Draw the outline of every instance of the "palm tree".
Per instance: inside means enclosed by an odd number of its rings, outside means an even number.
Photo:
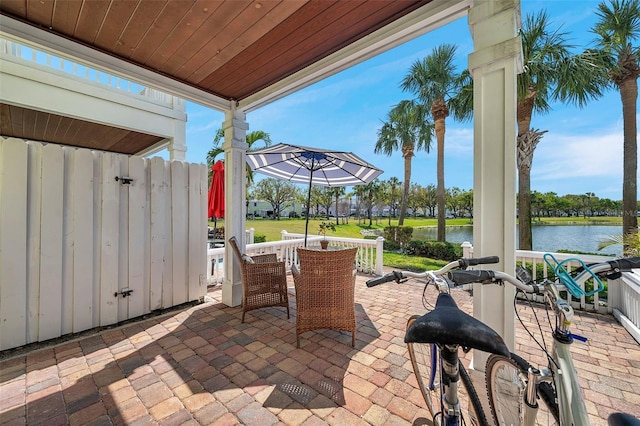
[[[340,197],[345,195],[346,193],[346,187],[333,187],[332,189],[334,197],[335,197],[335,209],[336,223],[338,226],[339,222],[339,201]]]
[[[433,126],[428,120],[428,111],[425,106],[414,101],[403,100],[390,111],[387,118],[378,132],[378,138],[374,152],[383,153],[389,156],[395,151],[401,150],[404,161],[404,177],[403,194],[399,217],[398,225],[403,226],[404,219],[406,212],[408,195],[412,169],[412,160],[415,150],[424,150],[429,153],[431,142],[431,137],[433,130]]]
[[[255,130],[246,135],[246,142],[248,146],[247,152],[271,146],[271,139],[269,134],[260,130]],[[212,149],[208,151],[206,159],[210,168],[214,164],[215,160],[218,155],[224,154],[224,150],[222,147],[222,143],[224,140],[224,130],[221,128],[217,130],[213,140],[213,145]],[[253,172],[248,164],[246,169],[247,179],[247,184],[250,185],[253,183]],[[253,146],[259,141],[263,141],[263,146]]]
[[[564,33],[549,28],[550,24],[546,12],[542,11],[535,15],[528,15],[525,19],[520,33],[522,41],[524,72],[518,75],[517,80],[518,99],[517,104],[517,124],[518,128],[517,147],[519,240],[519,249],[532,250],[531,215],[530,175],[534,151],[537,145],[546,131],[531,128],[532,113],[547,113],[551,108],[549,102],[558,100],[574,104],[582,108],[589,100],[600,96],[605,83],[601,70],[595,63],[595,55],[589,51],[576,56],[569,51],[573,46],[568,43]]]
[[[419,101],[429,108],[433,119],[437,143],[437,182],[438,204],[438,220],[437,241],[445,241],[445,214],[446,206],[444,178],[444,156],[445,120],[452,113],[455,119],[463,121],[471,118],[473,113],[472,82],[469,72],[465,70],[459,74],[454,63],[456,49],[455,45],[444,44],[435,48],[432,53],[421,61],[419,60],[414,63],[401,85],[403,89],[411,91],[417,94]]]
[[[372,225],[372,211],[374,203],[378,200],[381,194],[382,190],[382,185],[380,180],[377,178],[365,185],[359,185],[354,187],[354,191],[364,205],[367,212],[367,217],[369,221],[369,227],[373,226]]]
[[[610,6],[603,1],[598,6],[596,13],[598,20],[592,31],[598,36],[597,42],[598,52],[601,56],[602,62],[607,70],[610,81],[620,92],[622,104],[623,122],[623,225],[623,235],[628,236],[625,241],[625,249],[631,248],[626,241],[636,241],[637,229],[637,107],[638,88],[637,81],[640,72],[639,60],[640,52],[638,44],[633,47],[632,42],[637,41],[640,36],[640,0],[611,0]]]

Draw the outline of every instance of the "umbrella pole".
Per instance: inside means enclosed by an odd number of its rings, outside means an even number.
[[[308,192],[306,210],[306,214],[305,233],[304,246],[306,249],[307,245],[307,238],[308,230],[309,218],[310,200],[312,183],[313,169],[313,160],[312,162],[312,167],[310,171],[310,176]]]

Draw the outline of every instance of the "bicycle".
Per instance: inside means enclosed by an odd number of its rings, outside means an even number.
[[[548,305],[555,313],[555,324],[551,324],[553,342],[551,351],[547,350],[545,344],[534,339],[547,356],[548,366],[540,369],[531,366],[526,360],[516,354],[491,354],[487,360],[485,378],[493,420],[499,425],[519,425],[532,426],[541,421],[538,400],[542,400],[549,417],[543,424],[576,425],[589,425],[589,420],[570,350],[573,340],[587,340],[571,333],[570,328],[574,316],[573,308],[560,294],[565,291],[576,297],[587,294],[592,294],[602,288],[600,277],[617,278],[624,272],[640,267],[640,258],[617,259],[587,266],[583,264],[571,276],[564,267],[564,262],[558,262],[550,255],[545,255],[545,260],[552,267],[559,282],[545,280],[541,283],[533,282],[527,270],[521,264],[516,271],[517,278],[503,272],[486,270],[460,271],[450,271],[447,277],[457,285],[474,283],[503,285],[508,282],[517,288],[514,306],[517,315],[516,303],[520,292],[527,294],[543,294]],[[608,419],[610,425],[640,425],[640,420],[624,413],[614,413]],[[589,279],[593,281],[594,289],[588,292],[582,290]],[[519,320],[532,337],[533,337],[518,314]],[[537,323],[543,337],[541,324]]]
[[[509,356],[509,351],[503,340],[493,329],[459,309],[449,292],[450,286],[444,275],[455,269],[465,269],[469,266],[499,262],[499,257],[460,259],[450,263],[438,270],[418,273],[406,271],[394,271],[383,276],[366,282],[369,287],[392,281],[399,283],[404,282],[409,278],[424,278],[426,282],[423,292],[423,304],[427,310],[430,306],[427,290],[432,285],[437,291],[435,307],[423,316],[415,315],[408,319],[405,338],[416,379],[434,423],[441,426],[462,425],[476,425],[483,426],[488,424],[480,399],[465,368],[459,359],[458,348],[466,352],[472,349],[478,349],[495,354]],[[464,386],[459,386],[460,380]]]

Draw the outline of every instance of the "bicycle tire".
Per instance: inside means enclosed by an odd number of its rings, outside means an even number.
[[[470,422],[462,422],[463,425],[469,424],[481,426],[490,426],[484,411],[482,403],[473,384],[471,379],[462,363],[459,361],[459,369],[461,380],[466,390],[466,396],[473,410],[471,412],[468,407],[460,406],[464,413],[466,411],[471,420]],[[465,400],[464,395],[461,401]]]
[[[408,349],[415,376],[419,387],[435,425],[443,424],[442,417],[439,357],[436,346],[432,344],[416,343],[407,343]],[[459,397],[462,415],[461,425],[489,426],[479,397],[466,370],[461,362],[459,362],[459,373],[463,386],[459,387]],[[407,321],[407,329],[420,316],[414,315]],[[436,366],[433,379],[433,388],[429,387],[434,366]],[[435,360],[432,359],[435,351]]]
[[[527,384],[527,375],[530,365],[527,361],[515,354],[511,354],[511,359],[500,355],[491,355],[487,361],[485,376],[491,414],[496,425],[503,426],[522,425],[525,421],[524,417],[526,405],[525,400],[525,392]],[[559,424],[557,404],[555,402],[555,393],[551,384],[543,382],[538,385],[538,394],[545,403],[544,407],[540,406],[537,413],[536,424],[547,425]]]

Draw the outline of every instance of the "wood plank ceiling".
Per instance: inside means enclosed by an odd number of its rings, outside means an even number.
[[[1,0],[0,13],[98,50],[227,100],[241,100],[270,86],[427,4],[431,0],[282,0],[196,0],[190,1],[160,0]],[[139,143],[153,145],[152,140]],[[12,117],[21,114],[11,110]]]

